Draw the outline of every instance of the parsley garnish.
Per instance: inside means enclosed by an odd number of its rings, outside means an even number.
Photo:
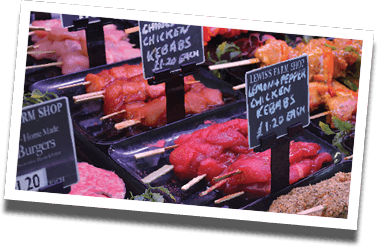
[[[173,195],[170,194],[169,190],[161,186],[162,187],[152,187],[148,184],[149,187],[146,189],[144,193],[140,195],[134,196],[133,195],[131,191],[130,192],[131,195],[130,200],[148,201],[157,202],[164,202],[164,198],[162,194],[152,192],[152,190],[159,190],[166,194],[175,201],[177,201],[176,200]]]
[[[330,135],[335,134],[335,136],[332,141],[332,144],[336,147],[343,153],[349,156],[349,152],[342,146],[342,143],[343,139],[355,129],[354,125],[344,121],[342,121],[335,116],[332,116],[332,120],[335,126],[339,131],[340,132],[336,133],[331,129],[329,125],[324,123],[320,121],[319,124],[320,127],[326,135]]]
[[[44,93],[43,95],[40,90],[36,89],[34,89],[31,94],[30,92],[23,95],[23,107],[27,106],[44,102],[52,99],[52,97],[54,98],[58,98],[58,96],[54,93],[52,92],[50,93],[46,91],[45,95]]]

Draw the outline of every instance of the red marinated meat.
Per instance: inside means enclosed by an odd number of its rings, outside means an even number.
[[[242,159],[236,161],[227,168],[227,172],[238,170],[242,172],[233,176],[229,179],[228,183],[232,185],[243,184],[248,184],[258,182],[265,182],[269,181],[271,176],[270,171],[270,163],[263,159],[253,156],[248,158]]]
[[[206,174],[206,180],[214,184],[213,178],[217,176],[237,170],[242,172],[232,176],[227,180],[226,184],[219,188],[226,194],[237,192],[242,190],[255,196],[262,196],[270,193],[270,184],[271,174],[270,170],[271,158],[271,149],[261,152],[255,152],[248,147],[247,134],[248,136],[248,123],[246,119],[235,119],[233,120],[219,124],[213,124],[206,128],[195,131],[190,134],[182,134],[175,140],[175,144],[179,145],[170,155],[170,162],[174,167],[174,171],[177,177],[181,180],[189,180],[199,175]],[[319,170],[324,163],[332,161],[331,155],[325,152],[318,154],[321,148],[318,144],[314,143],[300,142],[290,142],[290,175],[289,182],[291,184]]]
[[[320,145],[316,144],[317,143],[297,142],[293,142],[293,140],[290,144],[290,156],[289,154],[290,163],[293,163],[301,161],[303,158],[312,156],[316,155],[321,148]]]
[[[331,155],[328,153],[324,152],[317,155],[316,157],[312,158],[312,166],[311,173],[313,173],[321,169],[322,165],[325,163],[331,162],[333,160]]]
[[[79,173],[79,182],[71,186],[71,192],[68,194],[75,195],[91,196],[100,197],[125,199],[126,190],[125,185],[122,179],[117,176],[114,172],[109,171],[95,167],[87,163],[82,162],[77,164]]]
[[[208,175],[206,177],[207,181],[210,181],[215,177],[222,173],[227,166],[226,162],[223,162],[223,163],[216,160],[215,158],[207,157],[201,161],[198,168],[197,175],[201,175],[204,174]]]
[[[225,194],[230,194],[235,193],[239,191],[243,191],[251,196],[256,197],[260,197],[268,195],[270,193],[271,185],[271,180],[264,182],[257,182],[247,183],[249,178],[242,180],[241,174],[234,175],[234,176],[230,178],[228,182],[220,188]],[[304,178],[320,169],[324,163],[332,161],[332,156],[328,153],[321,153],[311,158],[307,158],[301,161],[290,165],[289,178],[289,184],[293,184],[299,180]],[[242,181],[236,182],[234,177]],[[269,166],[269,175],[270,173],[270,163]],[[229,171],[229,169],[226,170]]]
[[[174,167],[174,171],[177,177],[181,180],[188,180],[193,178],[198,175],[197,174],[197,167],[194,165],[199,165],[194,162],[193,162],[198,155],[198,152],[189,146],[187,145],[183,145],[173,150],[173,151],[170,155],[170,163],[175,166]]]
[[[216,145],[220,145],[225,148],[229,148],[229,147],[242,145],[243,146],[248,147],[248,141],[246,137],[234,128],[229,128],[226,126],[221,125],[217,128],[215,128],[210,131],[206,139],[210,144]]]

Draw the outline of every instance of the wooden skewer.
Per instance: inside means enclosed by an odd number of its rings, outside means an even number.
[[[100,95],[104,95],[105,91],[98,91],[96,92],[88,93],[80,95],[73,96],[74,101],[75,100],[78,100],[86,98],[90,98],[94,96]]]
[[[150,183],[163,175],[164,175],[173,169],[175,167],[172,165],[164,165],[164,166],[154,172],[153,172],[141,180],[144,183]]]
[[[49,28],[43,27],[33,26],[29,26],[29,30],[34,31],[35,30],[50,31],[52,30]]]
[[[321,205],[317,206],[303,211],[296,213],[299,215],[305,215],[320,211],[324,210],[325,208],[325,206]]]
[[[63,64],[63,62],[52,62],[54,63],[50,63],[41,65],[29,66],[25,68],[27,69],[32,69],[46,67],[54,66],[58,66]]]
[[[256,58],[252,58],[252,59],[227,63],[214,65],[209,66],[209,70],[215,70],[227,68],[241,66],[252,64],[259,63],[260,61],[260,60]]]
[[[39,54],[43,54],[54,53],[57,51],[29,51],[28,50],[27,55]]]
[[[140,31],[139,30],[139,26],[136,26],[131,28],[125,29],[125,33],[128,34],[136,32]]]
[[[233,199],[240,196],[244,194],[244,191],[239,191],[241,192],[234,193],[223,197],[214,201],[215,204],[219,204],[226,201]]]
[[[225,178],[227,179],[222,180],[219,182],[218,182],[212,186],[208,189],[200,193],[199,196],[204,196],[211,192],[212,191],[226,183],[229,179],[230,178]]]
[[[325,116],[331,113],[330,111],[328,111],[314,115],[310,117],[310,120],[315,119],[320,117]]]
[[[27,47],[27,51],[30,51],[38,48],[40,46],[38,45],[31,45]]]
[[[233,90],[238,90],[244,88],[245,88],[246,85],[245,84],[241,84],[236,86],[235,87],[234,85]]]
[[[109,114],[100,118],[101,122],[102,121],[106,119],[117,115],[123,113],[127,111],[125,110],[120,110],[122,111],[115,112],[111,114]]]
[[[30,31],[29,33],[29,37],[30,36],[35,34],[35,31]]]
[[[213,178],[214,183],[215,182],[218,182],[222,180],[237,174],[241,173],[241,171],[237,169],[238,170],[232,171],[227,173]]]
[[[202,174],[204,175],[200,175],[194,178],[188,182],[188,183],[181,187],[181,189],[185,191],[189,189],[191,187],[196,184],[204,178],[205,178],[207,174]]]
[[[75,87],[78,86],[83,86],[91,84],[91,82],[89,81],[85,81],[83,82],[77,83],[65,86],[61,86],[56,89],[59,90]]]
[[[173,149],[179,146],[180,145],[173,145],[171,146],[160,148],[153,150],[148,151],[137,154],[134,155],[135,159],[139,159],[155,155],[164,153],[167,150]]]
[[[114,128],[115,127],[118,131],[119,130],[135,125],[139,123],[141,123],[141,119],[130,119],[132,120],[128,120],[115,124]]]
[[[105,96],[103,95],[93,95],[92,97],[88,97],[80,99],[75,100],[74,103],[77,104],[89,101],[101,99],[105,98]]]

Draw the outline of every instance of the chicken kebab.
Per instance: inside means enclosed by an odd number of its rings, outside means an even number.
[[[86,90],[90,95],[95,93],[95,97],[99,94],[103,96],[103,111],[105,116],[118,113],[110,118],[117,122],[128,120],[135,120],[145,126],[152,127],[159,127],[167,124],[166,113],[166,104],[165,83],[150,86],[143,76],[143,72],[142,63],[135,65],[130,65],[126,64],[122,66],[114,67],[108,70],[104,70],[97,74],[90,73],[85,77],[85,81],[91,82],[86,86]],[[192,114],[200,113],[207,110],[211,107],[224,104],[222,93],[217,89],[208,88],[194,79],[193,75],[184,77],[185,89],[185,114]]]
[[[263,152],[254,152],[248,145],[248,120],[244,119],[236,119],[223,123],[213,124],[206,128],[195,131],[193,133],[180,135],[174,142],[179,146],[172,151],[169,158],[170,162],[174,167],[174,171],[179,180],[184,181],[192,179],[200,175],[206,175],[205,179],[213,185],[216,183],[215,178],[224,175],[232,173],[234,175],[223,180],[222,184],[219,188],[224,194],[231,194],[240,191],[244,191],[249,197],[261,197],[270,193],[271,175],[270,169],[271,153],[270,149]],[[319,153],[321,146],[315,143],[303,142],[296,142],[292,141],[290,144],[290,152],[289,156],[290,164],[290,184],[291,184],[319,170],[324,163],[331,162],[332,158],[330,154],[326,152]]]
[[[262,67],[270,65],[303,55],[307,53],[309,60],[309,75],[310,111],[312,112],[322,107],[328,110],[327,121],[333,126],[331,119],[335,116],[343,121],[355,122],[355,117],[357,109],[358,92],[349,89],[338,81],[338,79],[345,77],[349,68],[355,66],[359,66],[356,62],[360,59],[362,52],[362,41],[358,40],[340,39],[336,38],[331,41],[324,38],[312,39],[306,44],[301,42],[294,49],[284,41],[276,39],[272,37],[266,41],[265,45],[256,49],[255,56],[261,63]]]
[[[62,62],[58,66],[62,68],[62,75],[78,72],[84,70],[89,69],[89,59],[87,51],[87,45],[85,32],[84,30],[69,32],[67,28],[63,28],[60,19],[52,19],[50,20],[35,21],[30,25],[45,28],[45,30],[34,30],[31,38],[36,48],[27,54],[38,60],[47,59]],[[103,25],[106,56],[106,60],[107,64],[118,62],[137,57],[140,57],[140,49],[134,48],[132,44],[129,42],[127,34],[122,30],[118,30],[115,24]]]
[[[266,41],[265,45],[258,48],[255,53],[255,57],[261,62],[261,66],[267,66],[306,54],[309,56],[309,77],[310,82],[315,81],[328,83],[329,89],[329,93],[334,97],[334,93],[332,85],[332,79],[334,79],[345,76],[348,66],[354,65],[361,55],[362,51],[362,41],[356,40],[335,39],[331,41],[324,38],[318,39],[311,39],[308,44],[300,43],[294,48],[291,47],[284,41],[271,38]]]

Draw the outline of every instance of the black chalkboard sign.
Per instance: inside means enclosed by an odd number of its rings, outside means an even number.
[[[304,127],[308,126],[310,122],[309,107],[309,85],[308,56],[304,55],[299,57],[266,67],[247,72],[245,77],[246,85],[247,113],[249,124],[249,146],[252,148],[259,146],[261,138],[273,134],[278,138],[287,134],[289,127],[299,123]]]
[[[74,146],[73,132],[67,96],[22,108],[20,139],[19,145],[18,158],[16,189],[23,190],[38,190],[44,187],[63,182],[63,187],[67,187],[78,182],[79,177],[77,167],[76,152]]]
[[[139,21],[139,27],[140,43],[144,73],[145,79],[149,79],[154,77],[154,73],[164,70],[168,70],[172,72],[180,70],[182,65],[191,63],[200,64],[205,61],[204,55],[203,36],[203,31],[201,26],[182,25],[169,23],[153,22]]]
[[[85,16],[77,15],[73,15],[61,14],[61,22],[63,27],[73,27],[74,25],[74,21],[84,19],[88,19],[88,23],[90,24],[92,23],[96,23],[101,21],[101,18],[97,17]]]

